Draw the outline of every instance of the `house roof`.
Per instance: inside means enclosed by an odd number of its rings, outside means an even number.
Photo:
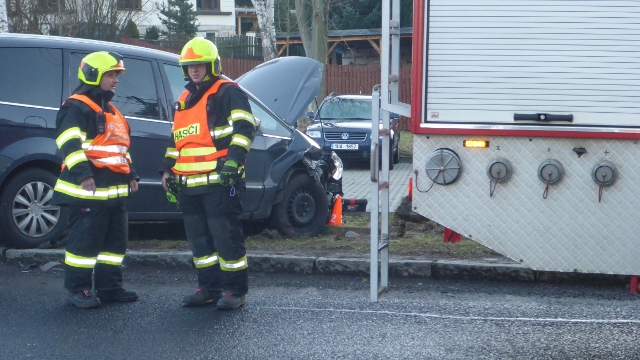
[[[357,38],[360,40],[370,38],[380,38],[382,35],[382,28],[378,28],[374,29],[360,29],[338,30],[328,30],[328,39],[345,38]],[[276,39],[285,39],[300,38],[299,32],[292,32],[288,33],[280,32],[276,32]],[[400,35],[411,36],[413,32],[413,27],[405,27],[400,29]]]
[[[382,31],[381,27],[376,29],[361,29],[339,30],[329,30],[327,42],[331,44],[327,54],[329,54],[334,50],[339,43],[349,41],[367,41],[378,53],[382,53],[379,45],[382,37]],[[276,32],[276,42],[280,47],[277,54],[279,56],[289,45],[302,43],[299,32],[284,33]],[[413,34],[413,27],[406,27],[404,28],[400,28],[400,37],[411,38]]]

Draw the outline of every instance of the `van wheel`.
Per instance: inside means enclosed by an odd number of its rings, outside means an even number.
[[[314,180],[311,176],[299,174],[292,177],[286,185],[283,196],[283,200],[274,206],[271,216],[271,223],[278,231],[287,236],[295,237],[306,236],[313,236],[321,233],[326,223],[328,215],[328,200],[321,184]]]
[[[57,179],[55,175],[42,169],[33,168],[20,172],[9,180],[0,195],[0,205],[3,209],[0,214],[0,237],[5,238],[9,244],[19,248],[34,248],[43,243],[49,241],[53,243],[57,242],[68,224],[68,209],[64,207],[54,206],[50,204],[53,193],[53,188]]]

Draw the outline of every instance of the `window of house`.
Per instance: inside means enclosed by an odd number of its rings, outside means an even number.
[[[220,11],[220,0],[197,0],[196,4],[197,10],[198,11]]]
[[[141,0],[117,0],[117,9],[120,10],[140,10],[141,8]]]
[[[45,11],[43,12],[50,12],[48,13],[62,11],[65,9],[65,0],[37,0],[37,4],[40,10],[41,9]]]

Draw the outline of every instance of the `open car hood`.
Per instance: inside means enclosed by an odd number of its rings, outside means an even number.
[[[290,56],[275,59],[261,64],[235,80],[240,85],[256,97],[274,112],[288,123],[295,127],[297,119],[305,112],[308,106],[318,93],[322,77],[323,64],[313,59],[305,57]]]

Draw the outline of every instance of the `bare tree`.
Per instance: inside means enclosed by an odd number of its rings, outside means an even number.
[[[4,1],[0,0],[0,33],[9,31],[8,26],[8,19],[6,1]]]
[[[274,0],[251,0],[256,12],[260,34],[262,39],[263,59],[267,61],[277,58],[276,47],[276,36],[274,16]]]
[[[11,26],[11,32],[23,33],[44,34],[43,27],[46,27],[47,19],[49,12],[49,8],[46,3],[42,7],[37,0],[24,0],[20,1],[16,0],[7,0],[7,7],[8,21]]]
[[[315,59],[326,65],[327,60],[328,21],[329,9],[329,0],[295,0],[296,17],[301,38],[305,52],[307,57]],[[323,77],[318,97],[322,99],[325,95],[326,80],[323,72]]]
[[[135,9],[118,10],[118,0],[8,0],[8,16],[12,32],[23,33],[46,34],[114,41],[118,40],[121,31],[129,20],[140,21],[144,15]],[[150,0],[145,0],[143,6]]]
[[[277,32],[283,33],[286,38],[284,46],[285,54],[282,56],[289,56],[290,52],[290,44],[291,34],[293,31],[298,32],[297,21],[295,17],[295,12],[292,8],[293,2],[288,0],[275,0],[274,5],[274,24]]]

